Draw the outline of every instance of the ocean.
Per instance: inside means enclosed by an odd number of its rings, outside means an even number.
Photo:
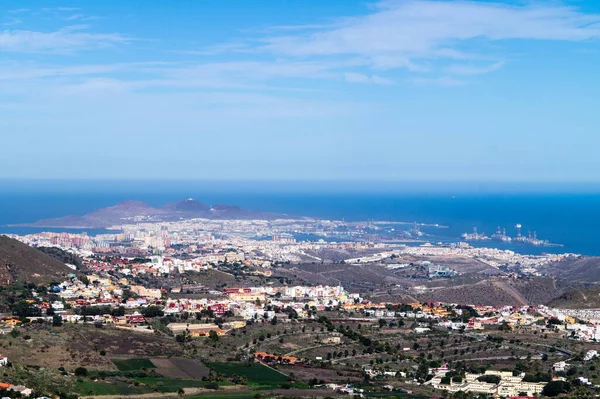
[[[538,238],[565,245],[561,247],[536,247],[520,244],[510,244],[488,241],[476,244],[509,249],[528,254],[572,252],[588,255],[600,255],[600,247],[597,233],[600,222],[600,191],[567,189],[561,190],[540,187],[536,190],[507,186],[496,190],[494,185],[453,187],[449,185],[431,188],[415,185],[378,184],[373,186],[295,183],[203,182],[21,182],[0,180],[0,233],[25,234],[42,231],[78,231],[66,229],[40,229],[9,227],[5,225],[32,222],[44,218],[79,215],[126,200],[141,200],[155,207],[190,197],[209,205],[222,203],[256,210],[350,221],[367,220],[384,220],[447,225],[448,229],[422,228],[425,233],[433,234],[431,241],[460,241],[460,235],[476,227],[480,233],[493,234],[498,226],[506,228],[508,235],[516,236],[515,224],[522,224],[524,233],[536,231]],[[98,234],[103,230],[85,230],[90,234]]]

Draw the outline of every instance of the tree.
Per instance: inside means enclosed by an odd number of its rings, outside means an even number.
[[[179,397],[183,397],[185,394],[185,390],[183,388],[179,388],[177,392],[177,393]]]
[[[212,330],[210,330],[209,333],[209,339],[210,339],[215,342],[219,340],[219,336],[216,331]]]
[[[270,324],[271,323],[273,325],[277,325],[278,319],[277,321],[277,316],[274,316],[271,320]]]
[[[112,316],[124,316],[125,314],[125,307],[121,306],[119,306],[119,307],[112,310],[111,313]]]
[[[52,319],[52,325],[55,327],[59,327],[63,325],[62,318],[62,317],[58,315],[54,315]]]
[[[145,317],[150,317],[148,318],[155,317],[160,316],[160,317],[164,316],[164,312],[161,308],[157,306],[151,305],[141,310],[141,314]]]
[[[422,382],[426,381],[429,375],[429,368],[426,362],[424,360],[419,366],[415,375],[416,379],[420,382],[422,383]]]
[[[477,380],[481,382],[484,382],[493,384],[497,384],[501,381],[501,377],[497,375],[483,375],[477,378]]]
[[[564,393],[569,393],[571,387],[568,382],[564,381],[556,380],[558,381],[552,381],[547,384],[544,387],[542,391],[542,395],[552,397],[557,396]]]
[[[87,376],[88,372],[89,371],[85,368],[83,367],[79,367],[74,370],[74,374],[77,376]]]
[[[379,327],[382,328],[386,326],[387,325],[387,321],[384,319],[379,319]]]
[[[13,314],[17,316],[22,317],[38,316],[42,313],[36,306],[30,303],[25,300],[21,300],[13,305],[12,308]]]

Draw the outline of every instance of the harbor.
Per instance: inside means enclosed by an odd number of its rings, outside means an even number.
[[[491,240],[496,241],[500,241],[506,243],[518,243],[541,247],[562,247],[563,244],[552,243],[546,239],[541,239],[537,237],[537,232],[529,230],[527,235],[522,234],[522,225],[517,223],[514,227],[516,230],[516,236],[512,237],[506,234],[506,228],[502,228],[498,225],[496,232],[490,236],[488,236],[484,233],[479,233],[477,227],[473,227],[473,233],[464,233],[460,236],[467,242],[478,241],[487,241]]]

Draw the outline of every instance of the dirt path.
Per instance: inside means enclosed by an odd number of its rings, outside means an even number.
[[[107,395],[85,396],[81,396],[81,399],[122,399],[133,398],[148,399],[179,398],[180,396],[175,392],[170,393],[152,392],[153,393],[126,395]],[[240,392],[248,391],[247,387],[240,385],[233,385],[229,386],[224,386],[219,388],[219,390],[215,390],[203,388],[185,388],[185,396],[206,393],[221,393],[226,390]]]

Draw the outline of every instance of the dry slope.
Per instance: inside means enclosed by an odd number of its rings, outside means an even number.
[[[16,240],[0,234],[0,285],[7,285],[16,281],[24,281],[36,283],[47,283],[54,280],[60,280],[73,271],[63,263],[40,251]]]

